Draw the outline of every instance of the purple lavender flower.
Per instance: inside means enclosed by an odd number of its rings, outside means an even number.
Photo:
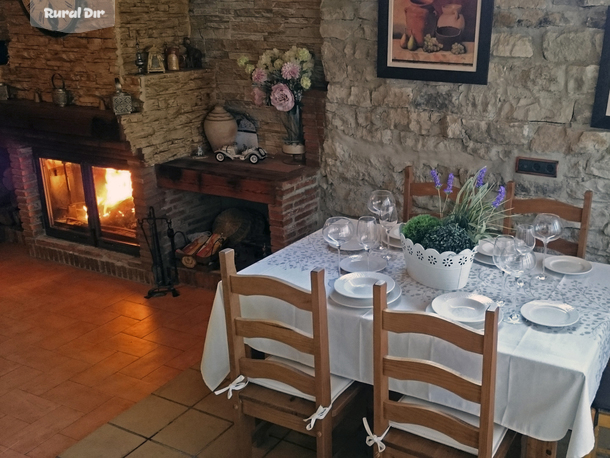
[[[454,180],[454,175],[455,174],[451,173],[448,176],[447,182],[447,186],[444,190],[444,193],[449,194],[451,194]]]
[[[487,170],[487,168],[486,166],[479,170],[479,171],[477,175],[475,187],[478,188],[484,185],[483,180]]]
[[[504,186],[500,186],[497,197],[496,198],[493,202],[492,205],[495,209],[496,208],[502,203],[505,198],[506,194],[506,191]]]
[[[430,173],[434,180],[435,186],[439,190],[442,186],[438,173],[435,169],[432,169]]]

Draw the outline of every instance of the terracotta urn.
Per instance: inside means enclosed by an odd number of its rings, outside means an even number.
[[[424,43],[424,37],[429,34],[433,37],[436,27],[436,13],[433,4],[434,0],[407,0],[405,9],[406,29],[407,36],[413,37],[416,42],[418,47],[422,47]]]
[[[235,142],[238,127],[236,121],[230,113],[225,110],[222,106],[217,105],[207,116],[204,122],[204,132],[213,150],[215,151],[224,146],[231,145]]]
[[[465,25],[465,21],[464,17],[461,13],[462,5],[456,4],[449,4],[442,7],[442,13],[438,20],[437,26],[438,28],[445,27],[453,27],[458,29],[463,32]]]

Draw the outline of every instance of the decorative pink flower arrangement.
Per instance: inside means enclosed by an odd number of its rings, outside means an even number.
[[[273,86],[271,90],[270,100],[271,104],[279,111],[289,111],[294,107],[295,101],[294,95],[286,84],[280,83]]]
[[[245,68],[246,73],[250,76],[254,87],[252,94],[254,103],[259,106],[264,105],[274,106],[277,110],[285,112],[292,110],[295,105],[301,103],[303,92],[311,87],[311,78],[314,65],[313,55],[305,48],[294,47],[283,53],[276,49],[265,51],[260,57],[256,65],[248,64],[248,58],[243,56],[238,59],[238,65]]]

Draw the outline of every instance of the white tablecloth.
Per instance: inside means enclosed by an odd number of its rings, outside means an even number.
[[[594,440],[590,408],[610,354],[610,265],[594,263],[593,271],[581,276],[552,275],[553,280],[547,288],[511,288],[508,293],[509,305],[504,307],[504,315],[531,299],[547,299],[564,301],[576,307],[580,314],[579,322],[567,328],[550,328],[529,323],[517,324],[501,323],[499,333],[495,422],[538,440],[555,441],[564,437],[569,428],[572,432],[567,457],[580,458],[593,448]],[[372,384],[372,311],[350,308],[335,304],[329,299],[328,311],[331,371],[335,374]],[[324,267],[330,285],[337,276],[337,251],[326,246],[319,231],[243,270],[244,274],[267,275],[283,279],[306,289],[310,289],[309,270],[319,266]],[[476,378],[480,372],[480,359],[473,355],[470,359],[447,343],[419,335],[391,335],[390,351],[409,356],[431,358]],[[229,373],[227,341],[221,288],[219,284],[208,327],[201,366],[204,381],[213,391]],[[431,289],[413,281],[406,273],[404,259],[400,251],[393,249],[394,259],[383,272],[391,276],[402,290],[403,298],[394,309],[423,310],[443,291]],[[270,316],[311,332],[311,316],[280,301],[254,297],[242,298],[242,312],[245,317]],[[390,387],[395,390],[476,413],[475,406],[444,390],[416,382],[399,382]],[[502,274],[494,267],[475,263],[471,270],[469,281],[463,291],[473,291],[498,299]],[[288,346],[261,339],[247,341],[253,348],[308,364],[312,363],[310,356],[300,354]],[[513,296],[516,304],[509,304]]]

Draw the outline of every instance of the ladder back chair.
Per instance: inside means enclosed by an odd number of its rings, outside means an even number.
[[[403,221],[407,221],[418,214],[414,212],[414,197],[437,196],[438,191],[433,182],[415,182],[413,167],[408,165],[405,169],[404,185],[403,214]],[[459,187],[453,185],[453,191],[448,195],[449,199],[455,202],[460,189]],[[438,214],[434,214],[434,216],[438,216]]]
[[[247,275],[237,275],[232,248],[220,251],[222,286],[229,350],[231,385],[215,393],[228,392],[228,398],[234,397],[235,423],[240,441],[240,458],[252,457],[252,439],[255,418],[316,437],[317,456],[327,458],[332,456],[332,430],[349,412],[347,407],[360,408],[357,402],[362,386],[347,379],[330,374],[326,295],[324,283],[324,270],[319,268],[311,271],[311,292],[271,277]],[[240,296],[264,296],[285,301],[298,309],[311,312],[312,320],[312,335],[308,334],[285,323],[273,320],[244,318],[241,313]],[[314,368],[274,356],[262,360],[249,357],[244,338],[264,338],[283,343],[299,351],[313,356]]]
[[[511,232],[511,215],[538,213],[550,213],[555,214],[567,221],[580,223],[578,242],[574,242],[563,239],[558,239],[548,243],[549,248],[567,255],[576,256],[581,258],[585,258],[591,211],[592,199],[592,191],[586,191],[584,195],[582,207],[576,206],[552,199],[544,198],[520,199],[514,197],[515,191],[515,183],[512,181],[507,184],[506,190],[507,200],[505,206],[507,210],[507,216],[504,221],[504,232],[507,234]],[[541,245],[540,240],[536,244]]]
[[[495,305],[486,311],[484,332],[465,327],[439,316],[420,312],[394,311],[387,309],[387,284],[378,281],[373,288],[374,319],[374,438],[368,439],[375,442],[379,456],[388,457],[408,457],[461,458],[477,456],[481,458],[502,457],[506,455],[516,434],[494,423],[494,412],[499,308]],[[482,355],[482,371],[481,382],[466,377],[451,369],[431,361],[388,355],[388,332],[425,334],[451,343],[464,351]],[[480,404],[480,417],[472,415],[437,404],[406,396],[397,401],[391,400],[389,394],[389,378],[422,382],[441,387],[469,401]]]

